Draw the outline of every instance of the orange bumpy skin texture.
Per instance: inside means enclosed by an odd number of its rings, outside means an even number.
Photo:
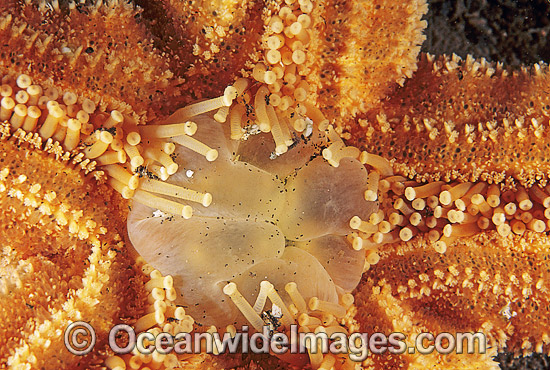
[[[156,37],[155,46],[168,55],[167,60],[175,74],[184,77],[185,82],[179,86],[184,99],[192,100],[210,97],[219,94],[220,87],[232,83],[235,75],[238,75],[250,58],[258,53],[261,35],[264,31],[264,14],[271,8],[276,7],[275,3],[268,4],[246,0],[230,2],[226,1],[211,1],[205,2],[164,0],[153,3],[148,1],[135,1],[145,9],[142,16],[149,29]]]
[[[56,331],[64,331],[69,322],[84,319],[94,326],[98,337],[98,346],[103,347],[111,326],[123,319],[132,316],[141,309],[145,297],[139,288],[145,279],[133,269],[133,258],[126,253],[123,239],[125,231],[123,220],[124,210],[110,202],[120,198],[107,186],[98,186],[94,180],[66,162],[60,162],[40,151],[34,151],[25,143],[13,138],[7,140],[4,126],[1,147],[1,237],[3,248],[1,262],[2,325],[1,338],[5,344],[0,352],[0,356],[14,367],[27,363],[34,367],[53,366],[68,368],[82,362],[82,357],[68,354]],[[89,357],[90,363],[100,364],[102,360],[97,352]]]
[[[373,152],[389,159],[395,159],[395,168],[406,176],[423,181],[446,180],[504,182],[508,187],[518,182],[529,187],[538,180],[542,180],[542,185],[546,185],[548,169],[548,128],[550,113],[550,95],[546,92],[550,83],[547,65],[537,65],[530,70],[507,71],[499,64],[488,63],[484,60],[476,61],[469,57],[464,60],[456,56],[450,58],[423,56],[419,64],[419,69],[414,78],[378,108],[370,111],[358,120],[359,125],[352,129],[355,145],[366,145]],[[457,164],[452,169],[447,166],[448,160]]]
[[[475,332],[481,329],[487,336],[489,342],[512,348],[522,348],[526,351],[540,351],[543,345],[539,338],[545,338],[548,322],[548,283],[550,278],[547,263],[549,257],[547,236],[538,237],[532,234],[521,237],[515,236],[503,240],[495,231],[463,239],[444,254],[428,251],[422,245],[430,241],[420,239],[381,251],[381,262],[373,270],[366,273],[356,295],[358,310],[356,318],[361,324],[361,331],[377,331],[390,332],[403,329],[410,333]],[[396,368],[400,362],[410,366],[424,364],[432,366],[441,361],[447,361],[447,355],[438,355],[434,353],[427,356],[416,353],[395,357],[388,354],[374,357],[372,365]],[[487,355],[483,363],[486,368],[497,365]],[[388,316],[378,324],[373,315]],[[477,357],[468,355],[468,366],[475,368],[471,360]],[[421,272],[414,266],[422,266]],[[495,355],[493,348],[488,354]],[[481,306],[482,310],[472,309]]]
[[[154,49],[152,37],[148,30],[136,21],[140,12],[131,4],[114,4],[110,6],[88,7],[80,5],[69,12],[65,7],[56,11],[53,7],[42,5],[42,11],[37,11],[35,6],[22,4],[18,1],[7,0],[0,3],[0,13],[2,17],[2,27],[0,27],[0,37],[7,42],[3,45],[1,54],[2,64],[16,70],[20,73],[30,73],[37,81],[53,80],[58,88],[76,91],[86,91],[87,98],[98,96],[106,103],[119,102],[121,108],[133,109],[139,116],[149,112],[149,118],[154,118],[154,111],[149,107],[162,105],[166,106],[165,95],[170,95],[177,101],[181,101],[179,85],[184,80],[173,75],[167,61],[161,57],[161,53]],[[171,107],[166,107],[168,114]]]
[[[319,96],[317,101],[330,118],[338,118],[341,125],[345,122],[340,116],[353,115],[375,106],[386,94],[399,85],[416,70],[416,60],[425,37],[422,33],[427,23],[420,18],[427,12],[427,6],[422,0],[400,3],[380,1],[360,2],[335,0],[316,2],[310,14],[314,30],[308,49],[313,53],[307,63],[309,70],[307,81]],[[203,91],[216,92],[214,86],[231,83],[230,78],[248,63],[257,61],[261,58],[259,44],[262,29],[270,12],[276,14],[285,3],[271,2],[263,3],[244,0],[231,3],[213,1],[206,4],[195,2],[162,1],[154,5],[139,4],[145,7],[144,17],[150,24],[153,33],[159,37],[157,44],[160,49],[172,55],[172,69],[186,76],[186,83],[182,87],[199,99]]]
[[[342,124],[349,123],[349,117],[376,106],[384,97],[398,85],[402,85],[406,77],[411,77],[416,68],[416,60],[425,37],[422,33],[427,23],[420,18],[427,12],[427,4],[422,1],[398,2],[373,1],[369,2],[360,1],[356,2],[335,0],[324,2],[316,6],[313,14],[318,35],[313,41],[312,49],[317,56],[314,61],[311,78],[319,88],[318,104],[324,108],[328,115]]]

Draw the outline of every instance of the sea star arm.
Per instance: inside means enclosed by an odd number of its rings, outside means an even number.
[[[144,120],[146,113],[150,120],[169,106],[170,98],[177,102],[180,95],[179,86],[184,79],[175,77],[164,57],[153,45],[153,37],[139,20],[142,12],[135,5],[123,2],[100,5],[79,5],[70,10],[64,7],[26,5],[16,1],[4,1],[0,6],[0,39],[5,40],[0,47],[2,65],[20,73],[28,73],[38,82],[50,81],[59,89],[87,95],[98,103],[115,107],[124,113],[133,111],[135,120]]]
[[[220,87],[231,84],[236,76],[240,75],[242,70],[261,59],[260,45],[267,40],[263,37],[266,26],[264,22],[267,14],[275,5],[250,0],[197,2],[187,1],[163,0],[165,1],[136,1],[138,5],[143,8],[143,21],[151,33],[156,36],[154,45],[166,55],[166,59],[174,73],[185,78],[185,84],[181,85],[182,94],[188,98],[186,102],[218,95]]]
[[[534,351],[541,352],[548,343],[548,285],[550,280],[547,262],[549,255],[547,248],[548,237],[530,233],[526,236],[503,239],[494,231],[472,237],[460,239],[455,246],[441,255],[425,246],[430,243],[422,238],[379,251],[382,260],[371,270],[366,273],[356,295],[358,311],[356,318],[360,322],[361,332],[386,330],[405,331],[409,337],[422,331],[432,333],[483,332],[487,337],[488,343],[493,349],[488,352],[503,348],[526,355]],[[427,356],[416,354],[427,362],[448,361],[460,363],[460,356],[438,355],[434,353]],[[380,309],[387,315],[378,321],[387,325],[378,327],[374,318],[380,315]],[[374,360],[393,362],[397,361],[387,354]]]
[[[145,278],[134,265],[135,257],[128,254],[123,242],[124,224],[121,220],[125,211],[122,202],[108,203],[106,199],[119,200],[118,195],[106,185],[99,186],[77,166],[73,168],[68,160],[58,160],[41,150],[34,150],[30,144],[5,134],[8,127],[2,123],[0,179],[0,207],[2,255],[0,262],[0,294],[2,302],[0,313],[0,337],[5,344],[0,348],[0,356],[13,368],[27,364],[37,368],[48,366],[75,368],[83,359],[68,352],[63,340],[63,334],[69,323],[83,320],[92,325],[96,331],[98,348],[105,346],[110,328],[122,318],[135,317],[142,309],[142,304],[147,298],[142,288]],[[103,360],[95,351],[86,361],[100,365]]]
[[[550,111],[550,76],[547,65],[543,63],[515,71],[508,71],[499,64],[488,63],[483,59],[477,61],[468,56],[464,61],[457,56],[436,58],[424,54],[419,63],[419,69],[412,79],[381,103],[380,107],[371,110],[358,120],[359,125],[349,129],[353,132],[353,142],[389,159],[394,159],[394,167],[399,173],[421,181],[446,180],[503,182],[508,186],[517,182],[529,188],[538,179],[544,187],[548,177],[548,135]]]
[[[359,321],[365,323],[373,316],[371,296],[382,294],[385,298],[374,302],[397,299],[399,309],[408,314],[413,323],[421,323],[422,329],[432,332],[482,331],[494,346],[525,354],[543,351],[549,340],[545,321],[548,315],[547,268],[548,240],[543,223],[538,234],[519,228],[521,212],[514,217],[515,208],[529,192],[534,200],[546,184],[548,172],[546,157],[549,99],[548,92],[549,78],[547,66],[543,64],[515,71],[504,70],[502,66],[468,58],[464,61],[455,56],[435,59],[425,55],[421,59],[417,73],[400,89],[358,120],[359,125],[351,129],[354,144],[392,160],[394,171],[422,183],[441,180],[449,185],[449,194],[457,191],[456,184],[471,182],[494,193],[498,189],[514,189],[500,203],[509,212],[502,211],[502,218],[490,216],[501,211],[489,192],[475,200],[476,206],[469,206],[464,215],[471,218],[478,203],[484,211],[478,217],[487,216],[488,226],[495,222],[498,232],[488,230],[483,221],[476,223],[481,228],[462,229],[462,235],[446,240],[449,246],[445,253],[439,254],[430,247],[439,237],[431,238],[426,234],[407,243],[379,248],[380,262],[365,274],[363,287],[359,289]],[[460,208],[465,203],[451,203],[437,191],[435,202]],[[500,227],[501,221],[513,225],[511,235],[508,227]],[[541,201],[538,216],[548,204],[538,197]],[[523,212],[534,214],[530,202]],[[459,229],[454,220],[448,230]],[[432,215],[428,212],[422,216],[429,222]],[[419,330],[413,325],[407,332],[412,333]],[[408,327],[399,322],[393,329]],[[414,200],[414,191],[404,196]],[[393,187],[398,195],[404,191]],[[400,208],[406,214],[411,209]]]
[[[313,37],[308,40],[307,80],[311,89],[310,98],[327,114],[328,118],[342,120],[376,106],[383,97],[416,71],[416,60],[425,37],[422,33],[427,23],[420,18],[427,12],[427,4],[420,0],[402,2],[384,1],[368,2],[332,0],[315,2],[307,21],[314,29]],[[172,69],[186,76],[187,83],[183,87],[199,98],[208,93],[215,94],[215,86],[231,83],[230,78],[240,73],[243,68],[251,70],[255,63],[264,59],[259,46],[267,43],[266,31],[273,27],[268,20],[285,7],[284,3],[268,2],[264,4],[247,0],[228,2],[211,1],[208,5],[167,0],[155,3],[137,1],[145,9],[144,14],[151,30],[160,40],[158,47],[172,56],[171,63]]]
[[[421,18],[427,11],[427,4],[423,1],[396,2],[392,1],[376,1],[372,2],[335,0],[323,2],[315,9],[315,26],[318,36],[313,39],[311,49],[315,51],[315,60],[311,77],[314,86],[319,86],[317,103],[329,117],[345,123],[349,118],[378,105],[381,99],[412,75],[416,69],[416,60],[425,37],[422,33],[427,24]]]

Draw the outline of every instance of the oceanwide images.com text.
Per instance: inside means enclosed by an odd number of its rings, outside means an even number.
[[[429,333],[421,333],[409,342],[403,333],[395,332],[388,335],[383,333],[353,333],[349,335],[343,332],[312,332],[306,333],[298,331],[298,326],[292,324],[288,333],[274,332],[268,326],[264,326],[262,333],[250,333],[248,327],[244,326],[236,333],[225,332],[222,336],[217,332],[195,333],[179,333],[175,335],[164,332],[157,333],[147,332],[136,333],[130,325],[120,324],[110,329],[108,346],[118,355],[138,352],[144,355],[152,355],[155,351],[161,354],[186,354],[206,352],[214,354],[229,353],[261,353],[284,354],[288,353],[307,354],[325,353],[340,354],[348,354],[352,361],[363,361],[370,354],[383,354],[387,352],[394,354],[412,353],[429,354],[435,352],[443,354],[456,353],[465,353],[469,354],[486,352],[486,337],[481,333],[440,333],[436,335]],[[66,328],[64,338],[67,349],[72,353],[78,355],[85,355],[93,349],[96,340],[95,331],[87,322],[74,322]]]

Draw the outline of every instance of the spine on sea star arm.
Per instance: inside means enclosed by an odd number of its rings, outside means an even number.
[[[199,203],[206,207],[210,205],[212,201],[212,195],[208,193],[202,193],[192,190],[180,187],[176,185],[171,184],[152,179],[144,179],[140,185],[140,189],[154,193],[170,196],[195,202]]]
[[[305,312],[307,309],[306,303],[303,297],[298,290],[296,283],[292,282],[286,284],[285,289],[291,298],[298,311],[303,312]]]
[[[134,199],[140,203],[144,204],[150,207],[164,211],[172,214],[184,216],[182,217],[186,218],[191,218],[193,210],[190,206],[181,204],[167,199],[156,196],[143,190],[137,189],[134,194]]]
[[[257,332],[261,332],[264,324],[263,320],[261,318],[244,298],[238,290],[235,283],[229,283],[223,288],[223,292],[231,298],[235,305],[241,312],[246,319],[250,322]]]

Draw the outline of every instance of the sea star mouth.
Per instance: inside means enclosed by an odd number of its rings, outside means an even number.
[[[377,207],[377,203],[363,199],[368,177],[366,168],[356,158],[342,158],[334,168],[320,155],[323,147],[328,145],[324,134],[316,130],[309,136],[302,139],[286,153],[271,160],[269,155],[276,145],[268,134],[258,134],[244,141],[231,140],[231,127],[217,122],[209,116],[204,115],[194,118],[198,128],[193,137],[219,153],[218,159],[211,161],[186,147],[179,147],[175,152],[175,161],[181,169],[167,181],[178,187],[202,194],[212,194],[212,203],[207,206],[173,196],[166,198],[194,208],[194,215],[190,218],[155,212],[155,208],[143,206],[135,202],[128,218],[129,237],[133,245],[148,263],[165,275],[173,275],[181,295],[175,303],[190,306],[186,309],[197,321],[223,328],[229,325],[242,325],[246,323],[221,289],[230,281],[235,282],[246,300],[252,303],[258,295],[261,281],[268,280],[281,293],[288,283],[296,283],[301,294],[307,302],[311,297],[337,304],[339,296],[352,291],[358,283],[363,270],[365,251],[352,249],[345,236],[352,232],[348,221],[355,216],[367,219]],[[283,300],[287,306],[293,303],[285,294]],[[155,191],[154,180],[144,180],[152,184],[151,191]]]

